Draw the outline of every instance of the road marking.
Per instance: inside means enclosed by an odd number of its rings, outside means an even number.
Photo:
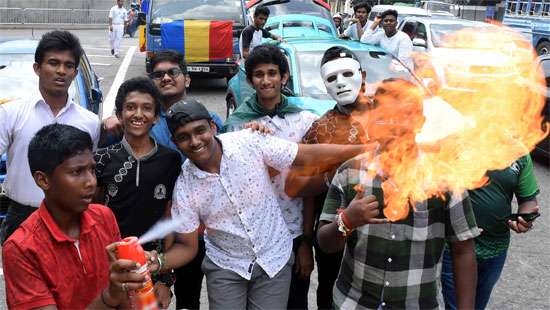
[[[88,57],[95,57],[110,58],[114,58],[114,56],[112,55],[101,55],[91,54],[87,54]]]
[[[90,64],[94,66],[109,66],[113,64],[111,63],[97,63],[91,62]]]
[[[3,268],[0,268],[0,276],[3,276],[4,275],[3,270]]]
[[[123,82],[132,59],[136,49],[136,46],[134,46],[129,48],[118,70],[114,80],[108,93],[103,103],[101,111],[101,118],[104,119],[110,116],[112,116],[114,108],[116,95],[120,86]]]

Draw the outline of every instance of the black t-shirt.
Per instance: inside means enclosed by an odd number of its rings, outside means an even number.
[[[261,38],[267,38],[271,37],[271,33],[263,28],[258,29],[252,25],[249,25],[242,31],[241,36],[241,49],[248,48],[253,48],[261,43]]]
[[[96,161],[96,171],[98,186],[104,187],[105,203],[114,213],[118,223],[122,237],[133,236],[141,236],[159,220],[163,217],[168,201],[172,199],[172,194],[175,183],[181,169],[181,158],[178,153],[157,143],[153,152],[137,161],[132,153],[131,148],[124,139],[122,142],[113,145],[96,151],[94,157]],[[146,249],[150,250],[152,245],[146,245]]]

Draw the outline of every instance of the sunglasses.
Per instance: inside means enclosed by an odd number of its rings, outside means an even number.
[[[168,74],[170,78],[174,78],[180,75],[185,73],[180,69],[178,68],[173,68],[166,71],[156,71],[149,74],[149,77],[154,80],[159,80],[163,78],[166,74]]]

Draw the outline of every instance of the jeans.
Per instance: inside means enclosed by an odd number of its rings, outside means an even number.
[[[205,244],[202,238],[199,241],[198,253],[192,261],[185,265],[175,270],[176,276],[176,281],[174,285],[174,290],[176,302],[176,309],[199,309],[200,305],[200,299],[202,283],[204,275],[201,269],[201,265],[205,255]]]
[[[499,279],[505,263],[507,252],[505,252],[497,256],[489,259],[477,259],[477,272],[478,270],[477,280],[475,309],[485,309],[489,301],[492,290]],[[454,281],[452,265],[452,257],[449,251],[447,249],[444,253],[442,267],[441,279],[443,294],[445,301],[446,308],[453,310],[457,309],[456,302],[456,294],[454,285]]]
[[[16,231],[19,226],[35,211],[39,209],[37,208],[20,204],[12,200],[10,200],[8,204],[8,208],[6,216],[3,222],[0,229],[0,240],[2,244]]]
[[[318,273],[317,303],[318,309],[333,309],[333,289],[338,276],[343,255],[343,251],[335,253],[324,253],[316,243],[315,245],[315,259],[317,263]]]
[[[290,286],[290,290],[288,302],[287,309],[303,309],[308,310],[308,294],[310,282],[310,279],[303,279],[296,273],[293,264],[292,271],[292,276]],[[293,251],[295,258],[294,264],[296,264],[298,260],[297,257],[297,251],[301,243],[301,239],[302,238],[298,237],[293,240]]]

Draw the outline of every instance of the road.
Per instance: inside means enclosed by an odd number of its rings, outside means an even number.
[[[538,199],[542,214],[537,220],[532,231],[522,235],[513,234],[511,246],[506,264],[500,280],[493,292],[488,309],[550,309],[550,303],[550,212],[545,212],[545,207],[550,206],[550,170],[548,165],[541,162],[535,162],[535,171],[541,192]],[[106,30],[75,30],[96,72],[103,80],[101,85],[104,97],[107,97],[121,65],[126,57],[116,59],[110,55]],[[209,80],[201,79],[193,79],[188,94],[204,103],[208,109],[217,113],[225,120],[225,92],[226,84],[224,79]],[[144,62],[146,57],[138,50],[133,53],[126,73],[123,79],[139,76],[145,74]],[[11,30],[3,32],[0,38],[39,38],[46,30]],[[310,309],[315,309],[315,289],[317,285],[317,276],[314,270],[309,295]],[[122,43],[123,51],[120,55],[125,55],[130,48],[137,46],[137,39],[125,38]],[[0,280],[0,301],[5,301],[4,282]],[[207,308],[206,292],[203,292],[202,305]],[[1,303],[0,307],[5,308],[5,303]]]

